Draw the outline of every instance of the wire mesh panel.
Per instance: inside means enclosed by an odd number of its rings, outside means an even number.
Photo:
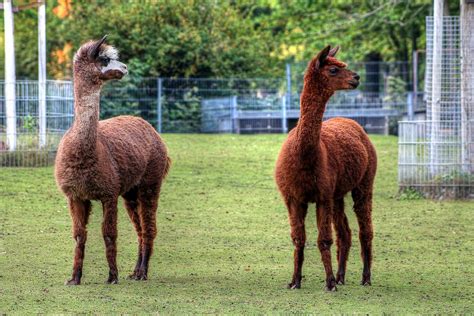
[[[101,92],[100,117],[101,120],[121,115],[129,115],[141,117],[153,125],[157,126],[158,115],[157,111],[158,93],[157,78],[148,78],[126,77],[122,80],[109,82],[105,84]]]
[[[433,143],[431,135],[432,123],[438,123],[447,134],[458,128],[459,122],[453,121],[447,121],[435,122],[431,121],[422,121],[400,122],[399,147],[399,184],[402,189],[413,189],[420,192],[426,197],[438,199],[447,198],[474,198],[474,178],[473,174],[464,168],[461,158],[462,143],[460,137],[454,135],[449,139],[445,139],[437,145],[444,159],[439,161],[434,164],[431,159],[431,154]]]
[[[468,91],[462,88],[463,81],[466,81],[466,73],[462,74],[461,46],[464,41],[461,41],[459,17],[444,17],[442,31],[439,35],[434,34],[433,17],[428,17],[426,22],[427,26],[427,46],[425,88],[425,93],[427,104],[427,121],[412,121],[400,122],[399,139],[399,182],[401,190],[414,189],[429,197],[438,199],[445,198],[474,198],[474,165],[472,159],[465,157],[471,155],[466,149],[470,147],[473,142],[472,132],[473,122],[472,117],[463,118],[462,104],[471,111],[474,105],[463,97]]]
[[[427,104],[427,119],[437,121],[449,120],[447,121],[460,120],[461,109],[460,104],[460,82],[461,78],[460,67],[461,63],[460,58],[460,38],[459,17],[455,16],[447,16],[443,17],[443,26],[442,33],[437,40],[441,41],[441,49],[434,51],[435,34],[433,33],[434,25],[433,17],[429,16],[426,21],[426,63],[425,92]],[[437,53],[441,58],[436,57]]]
[[[282,97],[285,83],[283,79],[214,79],[192,78],[188,79],[176,78],[163,78],[162,83],[161,99],[162,115],[162,132],[195,132],[218,133],[228,132],[241,133],[246,131],[257,132],[261,131],[264,124],[265,130],[270,132],[278,128],[268,127],[268,113],[275,110],[275,102]],[[278,119],[281,120],[281,104],[278,109]]]
[[[101,119],[125,114],[139,116],[150,122],[161,132],[174,133],[203,133],[242,132],[245,128],[240,129],[240,114],[251,110],[264,112],[269,110],[269,104],[273,104],[278,97],[283,94],[282,89],[285,83],[283,79],[236,79],[232,78],[222,79],[194,78],[130,78],[114,82],[105,86],[101,95]],[[247,122],[258,124],[262,123],[260,117],[246,117]]]
[[[347,68],[359,74],[360,78],[360,85],[357,90],[369,93],[373,93],[377,92],[386,93],[391,90],[395,90],[405,92],[412,86],[412,81],[408,61],[395,61],[391,62],[379,61],[366,61],[364,62],[348,62]],[[292,94],[299,94],[303,87],[303,81],[304,73],[309,63],[301,62],[291,64],[291,68]]]
[[[67,81],[46,81],[46,117],[39,117],[38,81],[27,81],[17,81],[15,86],[16,96],[15,98],[16,106],[15,146],[13,147],[10,142],[6,132],[7,121],[4,88],[5,84],[0,81],[0,166],[45,166],[51,164],[54,160],[57,147],[62,136],[71,125],[73,120],[73,92],[72,83]],[[40,124],[45,124],[46,128],[46,135],[40,135]]]
[[[290,98],[287,92],[288,82],[285,78],[210,79],[204,78],[147,78],[127,77],[123,80],[107,83],[101,91],[100,116],[101,120],[121,115],[130,115],[142,117],[156,127],[159,132],[172,133],[284,133],[296,125],[299,116],[299,97]],[[15,114],[11,115],[12,119],[7,119],[4,92],[4,85],[0,83],[0,152],[4,166],[46,165],[52,162],[61,137],[73,122],[73,86],[71,82],[63,81],[46,81],[46,116],[40,118],[38,81],[17,81],[16,86]],[[327,110],[325,118],[340,116],[350,117],[358,121],[370,132],[388,133],[389,125],[389,118],[399,116],[407,104],[406,83],[402,78],[403,68],[394,67],[399,63],[386,64],[363,66],[361,72],[368,71],[374,82],[372,88],[361,91],[356,90],[339,93],[332,98]],[[18,146],[9,146],[12,139],[18,142]],[[298,86],[301,80],[294,83]]]
[[[396,122],[407,110],[407,105],[413,97],[409,91],[412,85],[409,69],[407,62],[349,62],[348,68],[358,73],[361,78],[361,85],[355,90],[339,91],[330,99],[325,112],[325,119],[341,116],[351,118],[359,122],[368,132],[385,134],[396,133]],[[291,79],[292,83],[291,88],[292,92],[291,101],[289,105],[289,110],[299,110],[300,93],[303,87],[303,78],[307,63],[292,63]],[[422,107],[423,102],[416,102],[417,106]],[[423,97],[417,94],[417,98]]]

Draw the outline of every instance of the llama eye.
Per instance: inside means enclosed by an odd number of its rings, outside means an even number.
[[[100,56],[99,61],[103,66],[107,66],[110,61],[110,58],[106,57],[101,57]]]
[[[329,71],[331,74],[336,74],[338,71],[338,69],[336,68],[330,68]]]

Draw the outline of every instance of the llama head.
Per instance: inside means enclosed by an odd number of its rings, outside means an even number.
[[[315,56],[309,63],[305,76],[305,81],[307,80],[317,82],[320,86],[323,85],[323,88],[332,92],[339,90],[355,89],[359,84],[359,80],[360,78],[358,74],[346,68],[348,66],[334,57],[339,50],[339,46],[332,48],[328,45]]]
[[[100,83],[114,79],[120,79],[128,73],[126,65],[118,60],[118,51],[112,46],[105,44],[107,35],[101,39],[96,41],[90,41],[82,45],[76,53],[74,57],[74,72],[91,81],[96,83]]]

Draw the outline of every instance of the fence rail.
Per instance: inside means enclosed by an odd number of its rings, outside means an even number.
[[[100,117],[104,119],[120,115],[133,115],[142,117],[156,127],[158,131],[166,133],[279,133],[286,132],[296,125],[299,114],[299,80],[292,84],[285,78],[216,79],[202,78],[139,78],[127,77],[123,80],[111,82],[104,86],[101,96]],[[16,114],[13,118],[6,115],[5,83],[0,80],[0,166],[21,166],[46,165],[52,162],[60,139],[73,122],[73,82],[48,80],[46,84],[46,110],[43,118],[39,112],[38,81],[22,80],[16,82]],[[396,79],[402,72],[393,70],[403,67],[385,63],[378,65],[372,64],[362,67],[363,80],[375,82],[366,82],[366,87],[377,85],[377,90],[373,87],[349,91],[340,91],[333,97],[328,105],[325,118],[344,116],[355,119],[365,127],[368,132],[386,134],[407,108],[407,104],[412,104],[412,110],[424,102],[414,102],[415,98],[405,89],[405,81]],[[373,69],[384,72],[377,75]],[[16,123],[13,129],[11,121]]]

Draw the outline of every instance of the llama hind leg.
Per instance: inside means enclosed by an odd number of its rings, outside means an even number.
[[[333,219],[334,226],[336,230],[337,238],[336,245],[337,243],[337,250],[338,270],[336,276],[336,284],[345,284],[345,277],[346,265],[351,245],[351,231],[348,222],[347,218],[344,212],[344,199],[335,200]]]
[[[109,276],[106,282],[110,284],[118,284],[118,271],[116,261],[117,250],[116,246],[117,232],[117,198],[111,198],[105,201],[102,201],[103,207],[103,216],[102,231],[106,249],[106,255],[109,267]]]
[[[150,193],[146,188],[147,194],[139,194],[139,214],[142,231],[141,261],[141,263],[137,271],[135,279],[138,280],[147,280],[149,260],[153,251],[154,240],[157,234],[156,219],[156,214],[158,203],[159,192],[154,192],[152,188]]]
[[[73,230],[73,237],[76,242],[74,260],[73,267],[72,278],[64,283],[67,285],[79,285],[81,281],[83,263],[85,251],[85,245],[87,237],[87,232],[86,227],[91,210],[91,203],[87,200],[85,201],[69,199],[69,208],[73,223],[72,232]]]
[[[320,251],[323,264],[325,269],[326,275],[326,291],[336,291],[336,280],[334,276],[332,268],[331,255],[330,248],[333,242],[332,235],[332,221],[333,205],[333,201],[325,201],[317,204],[317,224],[319,233],[318,236],[318,247]]]
[[[371,285],[371,274],[372,252],[372,247],[373,231],[371,215],[372,211],[372,193],[370,189],[369,192],[365,192],[357,188],[352,191],[352,195],[354,202],[354,209],[359,225],[359,236],[361,247],[361,255],[363,262],[363,271],[361,285]]]
[[[301,286],[302,273],[302,269],[304,258],[304,251],[306,239],[305,224],[305,219],[307,212],[308,204],[304,203],[300,203],[293,201],[287,201],[286,204],[288,209],[289,215],[289,219],[291,230],[291,238],[293,243],[295,247],[294,252],[294,270],[292,280],[288,285],[288,289],[299,289]]]
[[[142,230],[138,213],[138,209],[137,190],[136,189],[130,191],[123,195],[124,200],[127,211],[131,221],[137,233],[138,241],[138,252],[136,264],[133,273],[127,278],[132,279],[136,279],[139,268],[141,264],[142,258]]]

